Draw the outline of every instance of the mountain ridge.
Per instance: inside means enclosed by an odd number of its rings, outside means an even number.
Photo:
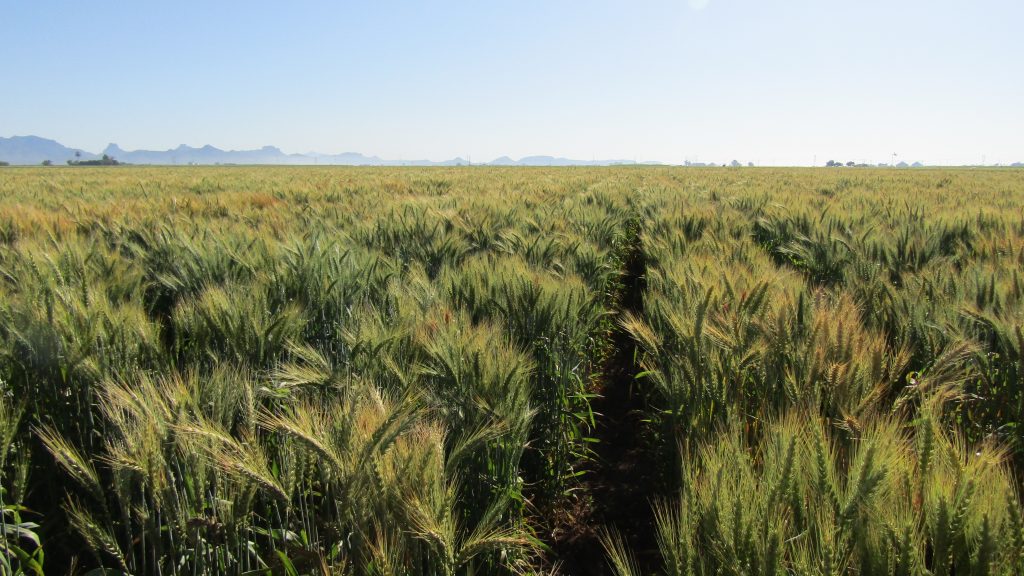
[[[25,136],[13,136],[9,138],[0,137],[0,160],[14,165],[31,164],[38,164],[46,160],[63,163],[69,160],[97,160],[99,156],[80,149],[69,148],[54,140],[31,135]]]
[[[100,154],[67,147],[57,141],[30,135],[24,136],[0,137],[0,160],[15,165],[32,165],[48,161],[58,164],[76,160],[94,160],[106,155],[126,164],[173,165],[215,165],[222,164],[392,166],[455,166],[472,164],[467,160],[459,157],[441,161],[384,159],[355,152],[344,152],[336,154],[306,153],[285,153],[278,147],[269,145],[249,150],[224,150],[207,144],[197,148],[183,144],[168,150],[125,150],[115,143],[109,143]],[[599,166],[639,163],[629,160],[576,160],[568,158],[542,155],[534,155],[515,160],[505,155],[481,165],[508,166]],[[661,164],[657,162],[647,162],[643,164]]]

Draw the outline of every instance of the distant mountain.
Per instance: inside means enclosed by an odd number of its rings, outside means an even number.
[[[57,164],[64,164],[68,160],[76,159],[76,152],[80,154],[78,159],[87,160],[97,159],[99,156],[80,150],[66,147],[56,141],[33,136],[14,136],[9,138],[0,137],[0,160],[15,165],[28,165],[39,164],[47,160]]]
[[[266,146],[256,150],[222,150],[209,145],[197,149],[183,144],[173,149],[161,151],[144,150],[126,151],[112,143],[107,146],[103,153],[125,163],[134,164],[156,164],[160,165],[175,164],[295,164],[314,163],[313,159],[299,154],[286,154],[276,147]]]
[[[323,154],[312,152],[301,154],[288,154],[273,146],[267,146],[253,150],[224,150],[208,145],[197,148],[182,144],[174,149],[164,150],[125,150],[112,142],[101,153],[126,164],[178,165],[197,164],[201,165],[224,164],[392,166],[452,166],[467,165],[471,163],[460,157],[442,161],[418,160],[390,160],[353,152],[337,154]],[[75,157],[75,153],[79,151],[81,160],[98,159],[100,155],[68,148],[55,141],[32,136],[16,137],[0,139],[0,160],[15,164],[38,164],[47,159],[59,165]],[[550,156],[529,156],[516,160],[503,156],[486,165],[501,166],[595,166],[637,163],[629,160],[598,160],[586,161]]]

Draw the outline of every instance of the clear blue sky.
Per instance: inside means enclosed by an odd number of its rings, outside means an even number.
[[[273,144],[289,152],[361,152],[393,159],[472,157],[473,162],[535,154],[588,158],[721,162],[735,159],[763,164],[809,164],[815,159],[889,161],[895,151],[901,160],[952,163],[1024,161],[1024,2],[1017,0],[698,0],[610,2],[602,0],[286,2],[85,2],[0,0],[0,136],[35,134],[96,152],[112,141],[126,148],[168,149],[183,143],[237,149]]]

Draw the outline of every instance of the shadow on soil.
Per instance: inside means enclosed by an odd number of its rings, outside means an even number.
[[[576,576],[612,574],[600,538],[602,528],[613,528],[619,532],[634,555],[641,574],[651,573],[660,566],[655,537],[651,501],[658,493],[660,484],[655,454],[643,420],[644,398],[640,389],[637,343],[617,322],[612,338],[614,348],[604,369],[599,396],[591,402],[597,425],[592,435],[597,439],[594,449],[595,457],[582,483],[575,509],[567,511],[567,518],[556,530],[552,547],[554,559],[560,566],[559,574]],[[618,304],[618,311],[642,315],[646,264],[635,224],[628,237],[631,244],[624,263],[623,287]]]

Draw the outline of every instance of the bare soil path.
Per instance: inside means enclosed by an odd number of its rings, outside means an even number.
[[[560,528],[552,548],[562,574],[575,576],[612,574],[600,538],[602,528],[614,528],[621,534],[643,574],[655,571],[660,563],[656,545],[651,504],[659,489],[658,468],[643,418],[644,400],[640,387],[637,345],[630,334],[616,324],[612,339],[614,349],[604,369],[599,396],[592,401],[596,427],[592,434],[597,440],[594,449],[595,456],[588,474],[584,477],[578,500],[579,504],[566,526]],[[642,315],[646,265],[636,223],[632,223],[627,239],[630,243],[624,263],[623,287],[617,305],[619,314],[627,311]]]

